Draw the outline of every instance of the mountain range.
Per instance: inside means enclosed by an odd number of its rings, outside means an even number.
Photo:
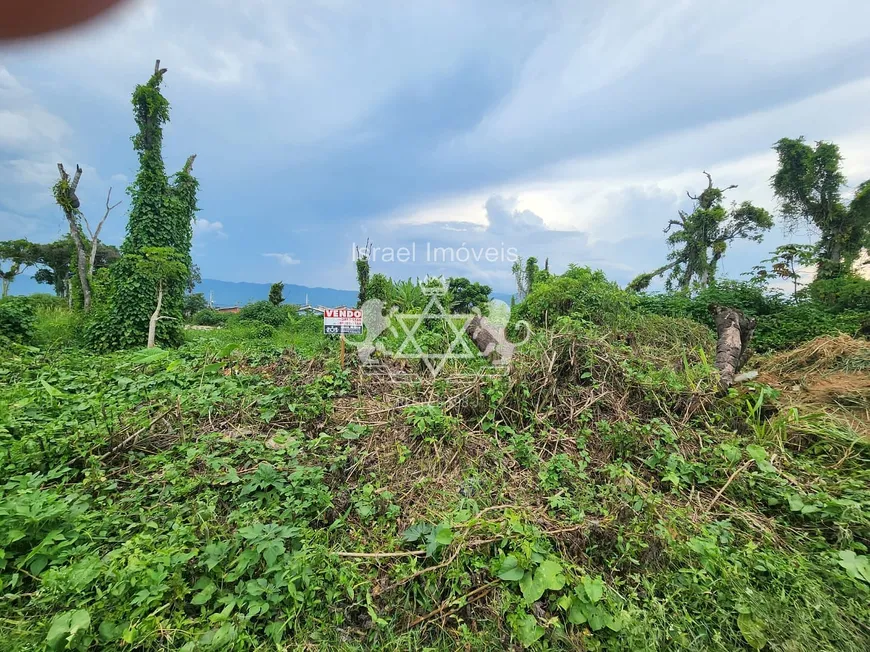
[[[200,292],[217,307],[241,306],[249,303],[267,298],[270,287],[269,283],[235,282],[212,279],[203,279],[197,286],[195,291]],[[331,307],[356,305],[358,294],[356,290],[345,290],[317,287],[310,287],[293,284],[285,284],[283,292],[286,303],[304,305],[307,300],[310,305]],[[10,295],[26,295],[36,293],[52,293],[52,286],[36,283],[31,276],[21,275],[10,286]],[[512,295],[505,293],[493,293],[491,297],[509,303]]]

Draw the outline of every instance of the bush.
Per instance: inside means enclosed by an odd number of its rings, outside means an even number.
[[[845,311],[838,313],[827,311],[815,303],[805,302],[787,306],[778,313],[759,318],[751,346],[759,353],[789,349],[822,335],[835,335],[841,333],[852,335],[858,334],[866,314],[853,311]]]
[[[42,293],[37,293],[27,296],[29,303],[33,306],[34,310],[38,310],[47,308],[60,309],[68,309],[68,301],[66,298],[57,296],[52,294]]]
[[[190,322],[196,325],[211,326],[220,326],[226,323],[230,315],[226,313],[222,313],[213,309],[207,308],[194,313]]]
[[[283,325],[288,320],[287,311],[283,308],[275,305],[267,301],[259,301],[247,305],[242,308],[239,314],[239,320],[243,322],[258,322],[276,327]]]
[[[257,339],[269,339],[275,335],[275,327],[264,323],[255,323],[251,328],[250,333],[250,337]]]
[[[77,346],[80,342],[82,332],[83,314],[65,307],[39,307],[36,311],[36,321],[34,331],[34,343],[39,346]]]
[[[817,279],[808,286],[807,291],[813,300],[817,301],[830,310],[837,312],[848,310],[870,312],[870,280],[853,275],[840,278],[828,279]]]
[[[737,308],[749,316],[757,318],[775,314],[783,310],[789,305],[781,295],[765,293],[763,288],[753,283],[726,280],[715,282],[694,296],[681,293],[639,294],[636,298],[636,307],[643,312],[671,317],[686,318],[702,323],[715,329],[715,323],[708,307],[713,304]]]
[[[18,296],[10,296],[0,300],[0,334],[15,342],[22,343],[30,342],[33,336],[35,321],[35,312],[32,304],[28,297]]]
[[[587,267],[576,267],[571,265],[566,273],[535,285],[522,303],[517,306],[514,311],[516,318],[526,320],[533,324],[540,326],[554,323],[559,316],[570,316],[614,329],[630,321],[632,296],[620,289],[617,284],[609,281],[601,270],[593,271]]]

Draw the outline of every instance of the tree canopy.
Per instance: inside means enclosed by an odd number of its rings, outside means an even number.
[[[838,145],[820,140],[814,147],[807,144],[802,136],[796,139],[784,138],[773,145],[778,157],[778,170],[771,180],[771,185],[779,202],[780,212],[791,229],[803,224],[814,227],[819,231],[817,254],[818,276],[822,278],[832,278],[846,275],[870,237],[870,182],[866,181],[860,185],[851,203],[847,205],[842,199],[842,190],[846,183],[846,178],[842,171],[842,158]]]

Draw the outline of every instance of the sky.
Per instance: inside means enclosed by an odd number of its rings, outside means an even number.
[[[725,198],[777,209],[768,183],[777,163],[771,145],[782,136],[835,141],[841,148],[850,192],[870,176],[870,2],[775,0],[590,2],[549,0],[371,0],[204,0],[179,3],[168,0],[132,0],[82,29],[0,48],[0,237],[50,241],[64,234],[66,222],[50,196],[59,163],[84,169],[79,191],[85,215],[97,220],[104,215],[107,189],[123,201],[104,226],[104,240],[120,245],[127,218],[126,188],[137,172],[130,98],[135,85],[147,81],[158,57],[167,69],[163,91],[173,107],[163,142],[167,170],[175,171],[195,152],[200,191],[193,255],[205,278],[354,289],[353,250],[369,241],[379,249],[371,268],[394,277],[467,276],[500,291],[512,291],[511,255],[535,256],[559,273],[571,263],[599,268],[620,284],[663,263],[668,252],[662,228],[706,185],[705,169],[719,186],[738,185]],[[783,242],[811,242],[813,233],[787,233],[778,223],[761,244],[737,243],[719,264],[722,274],[736,279]]]

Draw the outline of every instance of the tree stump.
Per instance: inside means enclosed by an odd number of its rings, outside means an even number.
[[[747,318],[742,312],[736,309],[712,304],[709,308],[714,317],[717,329],[717,344],[715,366],[720,372],[720,383],[723,388],[727,388],[734,382],[734,378],[749,358],[750,353],[749,344],[756,326],[756,320]]]

